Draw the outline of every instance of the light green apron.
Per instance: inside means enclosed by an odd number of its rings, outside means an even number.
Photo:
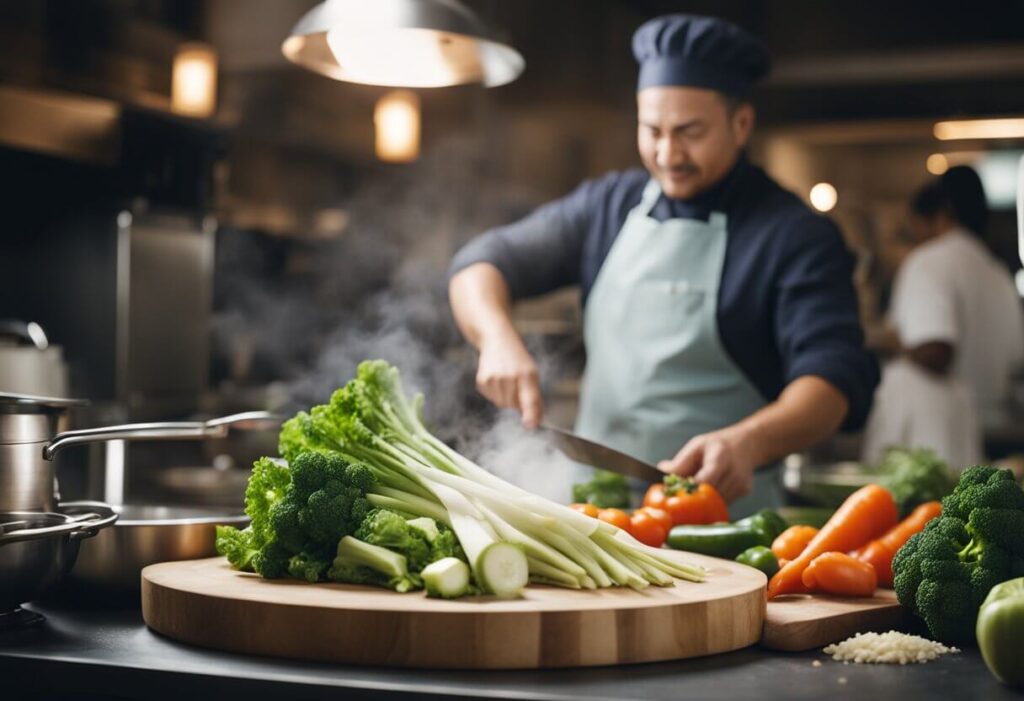
[[[653,178],[646,186],[640,203],[630,212],[596,278],[584,312],[584,338],[587,354],[576,433],[652,463],[673,457],[690,438],[735,423],[765,406],[765,399],[733,363],[720,343],[715,312],[727,243],[726,216],[720,212],[712,213],[708,222],[686,219],[655,220],[648,215],[662,191]],[[731,516],[742,516],[764,506],[776,506],[781,503],[776,469],[758,469],[751,494],[730,505]]]

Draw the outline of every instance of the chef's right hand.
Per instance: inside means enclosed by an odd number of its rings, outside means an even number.
[[[543,411],[543,406],[536,363],[515,331],[510,330],[481,338],[479,364],[476,379],[477,389],[488,399],[499,408],[514,408],[521,412],[523,426],[532,429],[539,425]]]

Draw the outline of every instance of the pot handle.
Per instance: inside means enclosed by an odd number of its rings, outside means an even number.
[[[103,528],[112,524],[119,518],[117,513],[111,512],[106,515],[91,513],[84,514],[74,517],[69,517],[65,523],[41,528],[26,528],[0,533],[0,546],[11,543],[32,540],[62,534],[68,534],[72,541],[94,536]]]
[[[91,519],[77,522],[80,528],[70,534],[70,540],[75,541],[93,537],[102,529],[115,523],[119,516],[116,512],[105,516],[93,514]]]
[[[213,419],[203,422],[165,422],[130,424],[78,430],[65,432],[57,435],[43,448],[43,458],[50,461],[63,448],[73,445],[114,440],[164,440],[218,438],[226,436],[230,427],[245,430],[261,430],[276,427],[283,421],[283,417],[264,411],[252,411]]]

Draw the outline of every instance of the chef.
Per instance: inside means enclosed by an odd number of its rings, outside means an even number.
[[[864,348],[852,278],[853,261],[837,228],[776,183],[745,155],[756,116],[749,100],[754,84],[769,72],[769,57],[761,43],[741,28],[716,18],[676,14],[651,19],[634,32],[633,51],[639,64],[637,141],[644,168],[609,173],[542,207],[520,221],[485,232],[457,252],[450,269],[449,297],[458,327],[479,352],[477,387],[496,406],[519,409],[526,427],[537,426],[544,412],[536,364],[513,326],[510,314],[513,301],[572,285],[581,286],[586,360],[576,432],[658,465],[662,470],[713,483],[730,502],[750,494],[734,506],[733,515],[778,502],[778,480],[771,465],[787,454],[807,448],[843,426],[852,429],[863,425],[878,378],[877,364]]]

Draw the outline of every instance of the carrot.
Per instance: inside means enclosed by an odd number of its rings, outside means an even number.
[[[771,550],[776,557],[790,560],[798,557],[803,550],[818,532],[818,529],[811,526],[801,525],[794,525],[782,532],[771,544]]]
[[[921,531],[930,520],[940,515],[942,506],[937,500],[920,505],[905,519],[879,538],[872,541],[855,553],[849,553],[855,558],[871,565],[876,569],[880,586],[891,587],[893,582],[892,562],[896,553],[912,535]]]
[[[833,551],[845,552],[859,547],[884,533],[898,522],[897,508],[890,492],[876,484],[869,484],[850,495],[800,554],[772,577],[768,584],[767,595],[770,599],[782,594],[797,592],[803,589],[801,578],[803,572],[814,558],[826,552]]]
[[[818,591],[843,596],[873,596],[877,586],[877,575],[874,568],[869,564],[853,558],[844,552],[825,552],[812,560],[801,575],[802,584],[812,591]]]

